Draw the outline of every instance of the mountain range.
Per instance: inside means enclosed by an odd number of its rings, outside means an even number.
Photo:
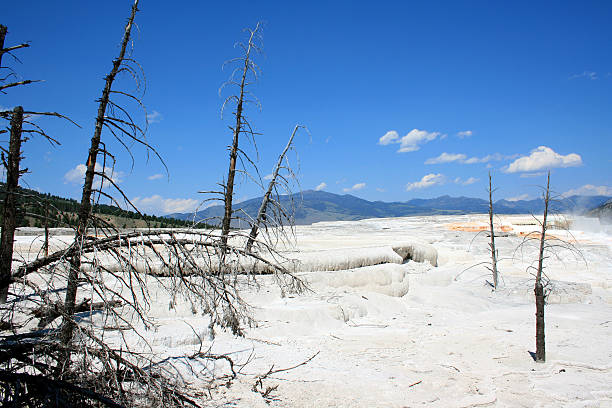
[[[414,199],[404,202],[395,202],[369,201],[348,194],[342,195],[321,191],[308,190],[300,193],[281,196],[280,201],[285,208],[293,208],[294,222],[298,225],[306,225],[322,221],[356,220],[369,218],[396,217],[419,215],[442,215],[476,213],[488,213],[489,202],[483,199],[466,197],[451,197],[447,195],[429,199]],[[552,210],[559,212],[585,213],[601,205],[611,198],[606,196],[572,196],[558,199],[551,203]],[[543,212],[544,204],[542,199],[511,201],[502,199],[494,202],[494,212],[500,214],[535,213]],[[240,202],[234,205],[234,209],[244,212],[254,219],[261,203],[261,197]],[[195,214],[195,221],[203,220],[221,219],[224,207],[220,205],[209,207]],[[194,213],[174,213],[166,216],[173,218],[187,220],[194,220]],[[246,223],[241,225],[237,220],[232,226],[239,227],[246,227]]]

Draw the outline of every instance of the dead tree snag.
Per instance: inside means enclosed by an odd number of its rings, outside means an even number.
[[[253,244],[257,236],[260,226],[266,223],[268,207],[272,204],[280,211],[284,214],[284,210],[278,201],[273,200],[272,196],[279,182],[279,177],[286,181],[283,176],[279,174],[282,169],[287,168],[291,173],[291,169],[287,166],[283,166],[287,153],[292,146],[294,138],[298,129],[303,126],[296,125],[285,148],[279,157],[279,158],[272,174],[272,177],[268,185],[268,188],[262,200],[257,216],[252,225],[246,246],[246,251],[250,252]]]
[[[493,282],[493,288],[497,290],[498,284],[497,254],[495,244],[495,235],[493,219],[494,211],[493,213],[492,189],[491,174],[489,171],[489,186],[488,190],[489,196],[489,210],[490,232],[491,243],[489,244],[491,252],[491,267]]]
[[[10,141],[8,154],[5,161],[5,165],[7,174],[6,193],[3,204],[3,217],[0,246],[0,303],[5,303],[7,299],[8,291],[11,278],[11,273],[13,253],[13,246],[17,215],[17,192],[19,180],[21,173],[20,167],[23,118],[23,109],[20,105],[14,108],[10,124]]]
[[[235,123],[231,128],[233,134],[232,145],[228,147],[230,151],[228,173],[227,180],[223,186],[224,202],[224,213],[221,226],[222,228],[221,234],[222,244],[226,246],[233,216],[232,206],[237,162],[239,154],[243,153],[239,146],[240,136],[244,133],[254,136],[254,132],[248,122],[244,113],[244,108],[248,98],[249,93],[248,88],[251,75],[256,80],[258,73],[258,68],[252,59],[252,53],[260,50],[256,43],[260,36],[261,24],[257,23],[256,28],[249,30],[249,38],[247,44],[239,44],[244,52],[244,56],[230,61],[241,63],[239,82],[234,79],[234,75],[237,71],[232,74],[227,84],[238,86],[238,95],[232,95],[226,99],[223,105],[224,107],[229,102],[235,102],[236,106],[234,113]]]

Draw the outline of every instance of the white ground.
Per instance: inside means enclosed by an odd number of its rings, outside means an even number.
[[[297,247],[304,271],[323,265],[332,270],[357,257],[360,265],[394,262],[391,247],[399,243],[431,244],[438,251],[438,267],[411,261],[405,264],[389,263],[341,271],[302,273],[314,292],[282,297],[270,277],[259,278],[260,290],[249,289],[243,294],[250,303],[259,326],[247,330],[243,339],[218,330],[212,343],[207,328],[207,319],[184,304],[169,310],[169,299],[161,292],[154,297],[151,312],[157,318],[157,330],[146,332],[156,354],[177,356],[198,350],[199,337],[216,353],[228,353],[238,363],[249,361],[231,387],[217,390],[212,406],[260,407],[467,407],[486,406],[515,407],[612,407],[612,238],[593,220],[576,219],[570,235],[563,231],[549,231],[553,235],[573,240],[585,259],[563,250],[547,261],[546,273],[553,280],[546,312],[547,363],[535,363],[529,353],[535,349],[535,307],[533,303],[533,281],[527,268],[537,256],[534,245],[515,250],[523,239],[515,234],[538,229],[530,216],[504,216],[498,221],[513,232],[497,239],[503,285],[494,293],[486,282],[492,280],[483,266],[465,269],[489,258],[486,236],[461,230],[462,226],[486,225],[485,215],[399,218],[327,223],[297,227]],[[289,368],[319,353],[310,363],[274,375],[264,381],[264,387],[279,385],[268,405],[259,394],[250,391],[256,377],[271,368]],[[207,367],[196,365],[181,372],[197,389],[200,380],[193,374]],[[26,252],[32,237],[18,237],[17,247]],[[224,371],[224,361],[217,362],[218,373]]]

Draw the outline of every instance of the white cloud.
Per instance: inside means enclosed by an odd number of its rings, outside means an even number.
[[[68,171],[64,176],[64,182],[67,183],[79,183],[83,181],[86,171],[86,166],[83,164],[79,164],[74,168]]]
[[[194,199],[176,198],[165,198],[159,195],[154,195],[150,197],[136,197],[131,200],[134,205],[143,213],[160,215],[172,213],[191,212],[197,208],[199,201]]]
[[[386,192],[386,190],[382,188],[376,188],[376,191],[379,192]]]
[[[428,132],[423,130],[413,129],[406,135],[400,139],[400,148],[398,151],[399,153],[416,151],[420,149],[419,145],[431,141],[440,136],[440,132]]]
[[[490,154],[485,156],[481,158],[475,157],[470,158],[464,161],[465,164],[488,163],[486,162],[495,161],[501,161],[501,160],[513,158],[515,156],[504,156],[499,153],[493,153],[495,154]]]
[[[321,182],[320,184],[315,187],[315,191],[320,191],[326,188],[327,186],[328,185],[324,182]]]
[[[424,130],[414,129],[400,139],[398,132],[393,130],[388,132],[378,140],[380,145],[388,145],[394,143],[399,143],[400,147],[397,152],[402,153],[416,151],[420,149],[420,145],[433,140],[439,137],[443,138],[446,136],[438,132],[428,132]]]
[[[467,156],[465,154],[461,154],[449,153],[444,152],[435,158],[426,159],[425,164],[436,164],[453,162],[457,161],[462,162],[466,159]]]
[[[529,194],[524,194],[517,196],[508,198],[505,200],[509,201],[514,202],[516,201],[527,200],[529,199]]]
[[[158,123],[163,119],[163,115],[157,111],[156,110],[152,110],[154,111],[146,115],[147,119],[147,120],[149,124]]]
[[[455,162],[463,164],[468,164],[487,163],[491,161],[498,161],[515,158],[515,155],[509,156],[505,156],[499,153],[490,154],[483,157],[475,157],[467,158],[466,154],[456,153],[448,153],[444,152],[437,157],[428,159],[425,162],[425,164],[435,164]]]
[[[399,136],[397,131],[388,131],[386,134],[381,137],[380,136],[379,143],[381,145],[389,145],[389,144],[398,142]]]
[[[155,180],[160,179],[164,177],[162,174],[155,174],[153,175],[148,177],[147,179],[153,181],[151,180]]]
[[[79,164],[74,168],[68,171],[64,176],[64,183],[66,184],[70,183],[75,184],[82,184],[84,180],[85,175],[87,168],[84,164]],[[125,176],[125,174],[121,171],[115,171],[110,167],[106,167],[103,172],[102,165],[97,162],[95,166],[95,171],[101,173],[102,172],[116,184],[120,184]],[[94,188],[100,188],[100,177],[95,175],[94,182]],[[105,186],[109,184],[108,182],[105,182]]]
[[[410,191],[414,189],[428,188],[435,185],[444,183],[444,175],[440,174],[435,174],[431,173],[423,176],[421,180],[416,182],[406,184],[406,191]]]
[[[271,172],[269,175],[268,173],[265,177],[264,175],[264,180],[272,180],[273,176],[273,175]]]
[[[457,177],[456,179],[455,177],[454,183],[463,185],[465,186],[473,184],[480,180],[479,178],[471,177],[465,180],[463,180],[459,177]]]
[[[344,188],[343,191],[346,192],[357,191],[362,189],[365,188],[366,184],[367,183],[358,183],[349,188]]]
[[[571,189],[564,193],[563,192],[563,196],[567,197],[575,195],[597,195],[612,196],[612,187],[608,186],[597,186],[589,184],[585,185],[575,189]]]
[[[569,79],[587,78],[588,79],[593,80],[597,80],[598,78],[598,76],[596,72],[588,71],[583,71],[585,72],[579,74],[575,74],[569,77]]]
[[[460,138],[464,138],[469,137],[473,135],[473,132],[471,130],[467,130],[465,131],[461,131],[457,133],[457,136]]]
[[[505,171],[508,173],[525,172],[533,172],[544,169],[548,169],[560,167],[573,167],[580,166],[582,162],[581,156],[575,153],[571,153],[564,156],[554,152],[551,148],[544,146],[539,146],[539,147],[531,151],[530,155],[521,157],[512,162]]]

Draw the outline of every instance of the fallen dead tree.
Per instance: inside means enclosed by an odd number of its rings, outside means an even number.
[[[3,312],[13,324],[13,334],[0,339],[0,367],[6,374],[0,380],[5,385],[3,397],[9,401],[21,401],[25,397],[44,401],[54,394],[66,406],[94,406],[108,399],[126,406],[139,406],[138,401],[165,406],[190,406],[197,397],[185,382],[180,381],[180,370],[169,360],[156,357],[135,346],[136,341],[147,344],[146,331],[155,325],[149,316],[151,301],[150,287],[155,283],[173,303],[188,302],[192,308],[210,316],[209,330],[213,335],[215,326],[228,329],[240,336],[243,326],[252,324],[247,305],[240,296],[240,285],[250,283],[254,277],[245,275],[240,259],[250,258],[274,270],[283,291],[301,291],[304,287],[301,281],[281,266],[258,255],[246,253],[243,247],[224,246],[219,236],[195,230],[153,231],[115,235],[102,238],[89,237],[78,253],[82,260],[80,273],[79,292],[89,296],[78,298],[70,314],[61,300],[70,269],[70,258],[76,249],[72,246],[19,267],[12,281],[12,295]],[[73,340],[66,346],[61,340],[60,319],[71,321],[75,329]],[[163,265],[165,275],[151,274],[155,265]],[[206,353],[200,353],[189,358],[202,360],[213,358]],[[93,396],[83,396],[77,392],[81,388],[94,391]],[[227,256],[217,256],[222,249]],[[214,382],[217,378],[208,378],[207,382]],[[44,379],[50,380],[43,388]],[[62,388],[64,382],[71,386]],[[36,326],[31,319],[38,319]],[[64,359],[68,353],[70,361]]]

